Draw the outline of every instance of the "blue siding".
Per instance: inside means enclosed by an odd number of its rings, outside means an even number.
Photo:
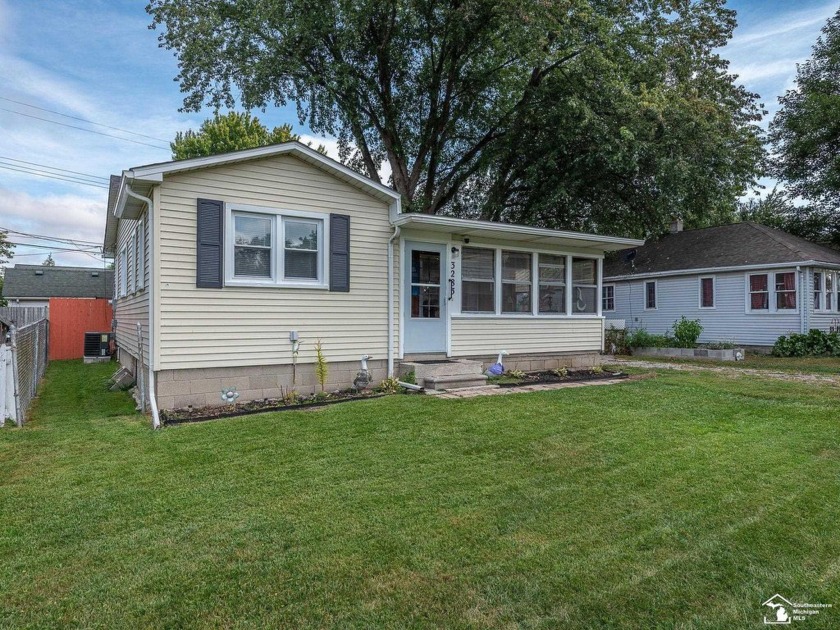
[[[813,275],[814,271],[821,271],[821,269],[809,268],[807,271],[807,303],[808,307],[807,316],[807,329],[820,329],[828,333],[831,327],[840,325],[840,312],[837,311],[837,302],[838,294],[835,286],[832,304],[833,312],[819,312],[815,310],[814,306],[813,287]]]
[[[661,277],[655,279],[657,284],[657,310],[645,310],[644,279],[611,283],[606,279],[603,284],[615,284],[616,311],[603,313],[607,319],[625,319],[628,329],[644,328],[651,333],[661,334],[670,331],[675,321],[684,315],[690,319],[700,319],[704,329],[699,341],[706,343],[720,341],[728,341],[744,345],[772,345],[779,336],[799,332],[801,327],[800,312],[802,301],[802,291],[798,293],[799,308],[795,311],[780,313],[746,313],[746,272],[728,272],[726,273]],[[715,309],[703,309],[699,307],[700,277],[715,276]],[[789,267],[765,271],[772,274],[776,271],[795,271]],[[762,270],[751,273],[766,273]]]

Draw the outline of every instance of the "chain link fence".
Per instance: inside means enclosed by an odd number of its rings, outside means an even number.
[[[43,319],[18,328],[11,327],[11,362],[14,390],[12,394],[14,398],[15,423],[19,426],[23,424],[32,401],[37,392],[37,387],[45,372],[48,359],[48,320]]]

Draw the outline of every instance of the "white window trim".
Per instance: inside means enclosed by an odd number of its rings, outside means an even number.
[[[497,248],[493,247],[489,247],[475,246],[471,244],[467,245],[465,244],[459,248],[458,259],[458,266],[456,283],[457,303],[458,313],[462,313],[466,316],[481,315],[495,315],[497,310],[496,307],[497,279],[496,275],[497,269],[496,264],[496,260],[498,256]],[[483,249],[493,252],[493,270],[494,276],[492,280],[480,279],[464,278],[463,273],[462,265],[464,254],[464,249]],[[494,311],[463,311],[463,283],[466,282],[479,282],[489,284],[493,287],[493,293]]]
[[[329,213],[323,213],[232,203],[225,203],[225,286],[263,288],[303,288],[325,290],[329,290]],[[272,220],[272,230],[271,263],[272,277],[268,279],[238,277],[234,275],[234,214],[270,215]],[[321,222],[318,263],[319,279],[312,281],[302,279],[284,280],[283,273],[285,242],[283,238],[283,218],[316,220]]]
[[[127,247],[124,243],[120,249],[117,266],[118,285],[118,296],[123,299],[127,294]]]
[[[496,311],[503,315],[513,315],[531,317],[534,315],[535,300],[534,291],[535,284],[534,271],[534,260],[538,257],[535,253],[530,251],[514,250],[507,248],[501,248],[500,253],[498,286],[500,293],[499,304],[501,309]],[[503,273],[503,257],[505,252],[521,254],[528,254],[530,257],[529,271],[530,279],[529,283],[513,280],[505,280],[502,275]],[[518,285],[529,284],[530,288],[529,292],[530,300],[530,309],[524,312],[516,311],[505,311],[501,310],[505,284],[514,285]]]
[[[797,314],[801,311],[799,306],[801,297],[800,289],[799,276],[795,269],[787,268],[778,268],[780,269],[764,270],[744,273],[745,305],[745,313],[759,315],[792,315]],[[794,287],[797,307],[793,309],[777,309],[775,276],[780,273],[793,273],[794,277]],[[758,275],[765,275],[768,279],[768,309],[752,309],[750,295],[750,276],[756,276]]]
[[[654,311],[658,310],[658,280],[645,280],[643,284],[643,305],[645,311]],[[654,307],[648,307],[647,292],[647,284],[654,284]]]
[[[596,264],[597,285],[584,285],[600,287],[602,282],[603,256],[581,253],[571,253],[552,250],[530,248],[518,246],[501,246],[472,241],[468,244],[461,245],[452,242],[448,243],[457,247],[465,247],[495,250],[495,289],[495,312],[462,312],[460,298],[462,278],[460,261],[462,256],[458,257],[456,288],[456,310],[451,308],[450,317],[461,319],[473,318],[480,319],[494,318],[517,319],[541,318],[550,319],[603,319],[600,306],[600,300],[596,299],[597,313],[572,313],[572,258],[595,260]],[[532,254],[532,265],[537,267],[538,255],[543,254],[566,257],[566,313],[538,313],[538,296],[533,294],[534,290],[538,290],[538,273],[532,272],[532,309],[531,313],[501,313],[501,254],[502,250],[514,252],[524,252]],[[599,289],[595,289],[598,296]]]
[[[601,310],[602,297],[600,289],[601,285],[601,265],[599,259],[585,256],[572,255],[567,258],[569,266],[567,276],[569,289],[567,301],[571,317],[594,316],[601,316],[602,308]],[[579,259],[594,260],[595,264],[595,284],[574,283],[573,266],[574,259]],[[576,287],[585,288],[595,288],[595,312],[574,311],[574,305],[576,301],[574,297],[574,291]]]
[[[716,276],[712,275],[707,275],[698,277],[698,308],[701,310],[715,310],[717,306],[717,295]],[[712,279],[712,306],[703,306],[703,280],[707,280]]]
[[[840,280],[840,273],[833,270],[821,268],[812,268],[810,277],[813,285],[813,275],[817,273],[821,274],[821,286],[819,287],[821,308],[816,308],[813,304],[814,293],[818,291],[817,287],[812,287],[808,298],[814,313],[827,314],[836,314],[838,311],[838,298],[840,298],[840,287],[838,287],[838,280]],[[826,291],[826,279],[829,274],[832,278],[832,288],[831,292],[832,298],[832,308],[826,308],[826,297],[829,292]]]
[[[611,283],[607,283],[602,285],[601,296],[602,312],[615,312],[615,303],[616,305],[615,291],[616,285]],[[612,296],[613,304],[613,308],[609,309],[603,307],[604,299],[604,291],[607,287],[612,288],[613,295]]]
[[[136,270],[135,287],[137,291],[141,291],[145,289],[145,220],[141,217],[138,222],[135,241],[136,245]]]

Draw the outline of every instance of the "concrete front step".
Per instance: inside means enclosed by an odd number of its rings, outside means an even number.
[[[473,375],[477,376],[483,373],[481,362],[468,360],[453,360],[452,359],[439,361],[402,361],[399,373],[404,374],[410,372],[414,372],[418,383],[422,380],[433,377],[441,376],[464,375]]]
[[[446,375],[428,376],[423,379],[424,387],[428,390],[446,390],[482,387],[487,386],[487,376],[483,374],[454,374],[452,375]]]

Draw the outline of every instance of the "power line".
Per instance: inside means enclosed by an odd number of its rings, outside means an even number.
[[[122,137],[74,125],[72,125],[25,113],[5,108],[0,107],[0,111],[4,111],[26,117],[51,123],[57,125],[84,131],[90,133],[137,144],[159,149],[169,149],[169,146],[165,147],[137,140]]]
[[[70,170],[51,166],[17,159],[4,156],[0,156],[0,160],[9,161],[51,170],[78,175],[97,180],[101,180],[106,183],[110,180],[106,177]]]
[[[95,253],[94,251],[89,249],[85,250],[78,248],[71,248],[59,247],[51,245],[44,245],[29,243],[11,242],[10,240],[9,244],[22,247],[27,247],[51,250],[54,251],[68,251],[84,253]],[[97,249],[101,252],[101,247]]]
[[[145,138],[162,142],[167,143],[168,141],[159,138],[109,125],[92,121],[81,117],[74,116],[45,108],[28,103],[0,96],[0,100],[2,100],[31,108],[87,123]]]
[[[77,245],[84,245],[99,246],[99,242],[87,241],[80,239],[73,239],[57,237],[52,237],[44,235],[28,233],[8,228],[0,227],[0,231],[36,239],[61,242]]]
[[[50,173],[29,168],[24,166],[19,167],[0,163],[0,169],[4,169],[36,176],[84,185],[104,189],[108,189],[108,185],[102,184],[62,175],[55,173]]]

